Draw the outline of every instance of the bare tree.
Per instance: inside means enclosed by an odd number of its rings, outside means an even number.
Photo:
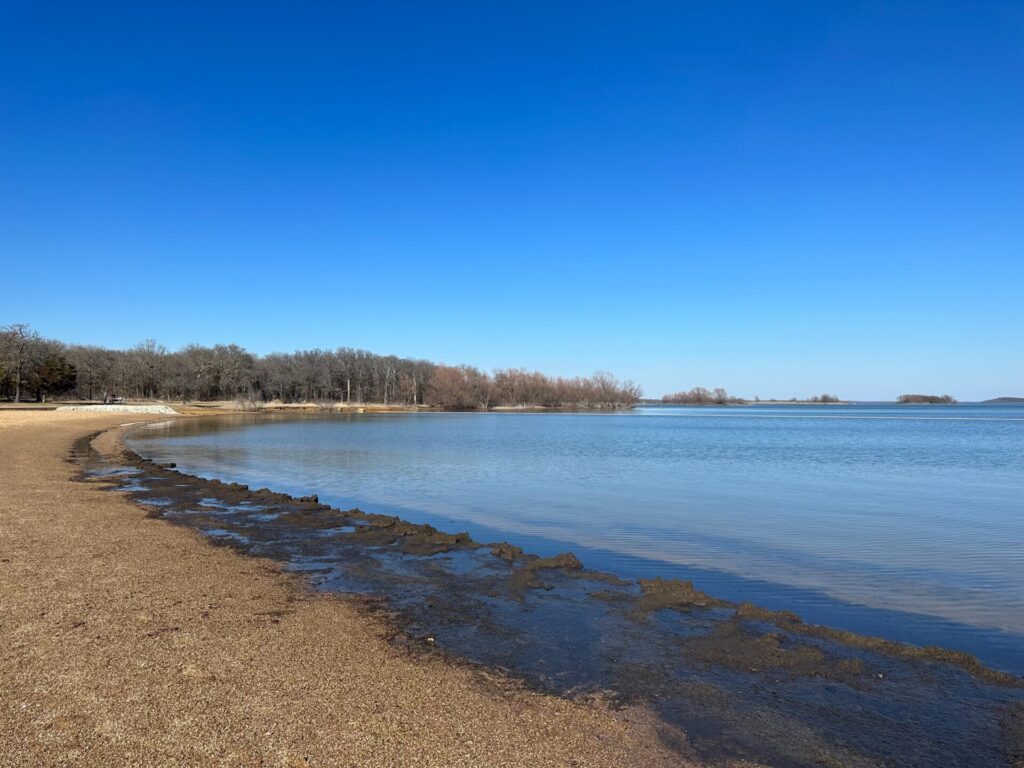
[[[703,387],[695,387],[690,390],[663,396],[662,401],[666,403],[692,405],[725,405],[743,403],[742,399],[730,396],[724,388],[716,388],[713,392]]]
[[[102,393],[138,397],[190,400],[233,400],[249,411],[269,400],[335,403],[339,401],[419,404],[450,408],[487,409],[497,406],[583,408],[609,408],[631,406],[640,398],[640,389],[631,382],[620,382],[608,372],[598,372],[592,377],[561,378],[523,369],[500,369],[491,375],[470,366],[445,366],[422,360],[379,355],[353,348],[320,349],[256,356],[236,345],[205,346],[193,344],[172,352],[150,339],[124,351],[85,346],[68,346],[42,340],[28,326],[18,325],[0,329],[0,392],[22,400],[30,373],[34,392],[55,391],[71,381],[79,396],[94,399]]]
[[[13,399],[15,403],[20,402],[22,385],[26,369],[39,354],[41,340],[39,334],[26,324],[19,323],[4,327],[0,333],[0,347],[6,362],[5,366],[13,373],[14,381],[14,390]]]

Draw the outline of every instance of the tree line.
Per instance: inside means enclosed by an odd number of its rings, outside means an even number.
[[[744,404],[744,400],[740,398],[731,396],[724,388],[716,388],[712,390],[702,387],[695,387],[687,391],[682,391],[662,396],[662,402],[672,404],[701,405],[717,405]]]
[[[667,404],[698,405],[737,405],[760,402],[760,398],[750,401],[737,397],[731,396],[724,388],[716,388],[712,390],[702,387],[695,387],[690,390],[664,395],[660,401]],[[841,403],[839,397],[826,393],[801,400],[792,397],[789,402],[830,403]]]
[[[270,401],[324,403],[370,403],[433,406],[454,409],[486,409],[496,407],[616,408],[633,406],[643,394],[636,385],[602,372],[589,377],[562,378],[520,369],[503,369],[488,373],[469,366],[448,366],[424,360],[377,354],[349,347],[256,355],[235,344],[207,346],[193,344],[172,352],[150,339],[126,350],[63,343],[43,338],[25,324],[0,327],[0,398],[17,401],[69,395],[84,400],[100,400],[106,396],[177,401],[233,400],[254,405]]]
[[[902,394],[897,397],[897,402],[901,404],[956,404],[957,400],[952,396],[947,394],[943,395],[907,394]]]
[[[64,345],[41,337],[27,325],[17,324],[0,328],[0,397],[18,402],[26,399],[43,400],[46,395],[68,392],[76,386],[77,374],[75,367],[68,359]]]

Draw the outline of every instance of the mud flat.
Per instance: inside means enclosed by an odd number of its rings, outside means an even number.
[[[689,582],[655,579],[633,582],[587,569],[571,552],[543,559],[504,542],[478,543],[464,533],[441,531],[391,516],[332,508],[313,496],[297,498],[265,489],[196,478],[138,457],[107,434],[92,447],[83,440],[76,450],[85,475],[127,491],[149,514],[198,531],[227,548],[281,564],[323,593],[364,596],[364,606],[392,628],[391,640],[421,658],[455,658],[523,681],[534,689],[577,701],[596,700],[626,709],[646,706],[656,712],[665,727],[660,740],[682,757],[723,765],[739,763],[781,766],[1015,766],[1020,764],[1024,690],[1021,678],[983,666],[969,655],[939,648],[921,648],[805,623],[796,615],[716,599]]]
[[[70,447],[82,437],[138,417],[84,412],[18,412],[0,414],[0,766],[71,765],[311,765],[554,766],[687,765],[685,738],[640,707],[618,710],[533,692],[507,675],[446,660],[441,654],[412,654],[395,639],[395,626],[367,610],[359,599],[316,594],[269,559],[243,557],[187,529],[157,520],[122,493],[104,490],[128,478],[114,474],[87,484],[77,481],[81,467],[68,461]]]

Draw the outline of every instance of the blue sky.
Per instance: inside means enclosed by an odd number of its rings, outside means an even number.
[[[848,398],[891,398],[904,390],[949,392],[965,400],[1024,391],[1024,3],[166,3],[0,4],[0,324],[21,320],[63,340],[125,347],[150,337],[168,345],[235,341],[257,352],[341,346],[489,367],[523,366],[563,375],[606,369],[638,381],[650,396],[696,385],[723,386],[741,395],[791,397],[831,391]]]

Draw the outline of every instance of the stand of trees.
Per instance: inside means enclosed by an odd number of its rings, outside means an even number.
[[[934,395],[912,394],[902,394],[897,397],[897,402],[901,404],[956,404],[957,400],[950,395]]]
[[[745,403],[743,399],[731,396],[722,388],[717,388],[713,390],[709,390],[703,387],[695,387],[688,391],[683,391],[672,394],[665,395],[661,398],[663,403],[694,405],[717,405],[740,404]]]
[[[501,407],[527,407],[532,406],[553,407],[604,408],[628,407],[636,403],[642,394],[638,386],[630,382],[621,382],[609,373],[599,372],[588,378],[559,378],[520,369],[500,369],[489,375],[471,367],[436,366],[427,389],[428,402],[442,407],[455,409]]]
[[[703,387],[695,387],[690,390],[665,395],[661,398],[661,402],[669,404],[698,405],[741,405],[750,402],[758,403],[762,401],[757,396],[752,402],[729,395],[725,389],[721,388],[710,390]],[[798,403],[837,403],[841,402],[839,398],[832,394],[825,393],[802,400],[792,397],[789,402]]]
[[[15,400],[48,395],[73,395],[91,401],[109,394],[130,398],[186,401],[225,400],[333,403],[368,403],[426,405],[455,409],[525,406],[599,408],[627,407],[636,403],[642,394],[637,386],[600,372],[589,378],[559,378],[517,369],[497,370],[492,375],[468,366],[445,366],[422,360],[385,356],[346,347],[257,356],[236,345],[188,346],[173,352],[151,340],[126,350],[64,344],[43,339],[24,324],[0,328],[0,398]]]
[[[832,394],[825,393],[825,394],[810,397],[808,402],[821,403],[839,403],[840,399],[836,396]]]
[[[48,396],[65,394],[75,389],[77,382],[77,371],[66,355],[64,345],[44,339],[25,324],[16,324],[0,328],[0,397],[17,402],[28,400],[42,401]]]

